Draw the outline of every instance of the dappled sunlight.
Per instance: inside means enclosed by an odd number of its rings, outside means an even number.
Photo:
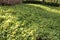
[[[51,8],[40,4],[28,4],[26,5],[30,5],[41,8],[47,11],[55,13],[60,13],[60,10],[54,9]]]

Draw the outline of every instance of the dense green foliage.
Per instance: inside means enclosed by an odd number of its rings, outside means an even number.
[[[26,1],[37,1],[35,2],[40,1],[48,3],[55,3],[60,4],[60,0],[23,0]]]
[[[60,40],[60,8],[59,10],[60,7],[52,7],[43,5],[33,4],[34,5],[30,4],[20,4],[22,5],[8,6],[0,6],[0,40],[35,40],[39,39],[44,40]]]

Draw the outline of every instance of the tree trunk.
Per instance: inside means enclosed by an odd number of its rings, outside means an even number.
[[[45,0],[42,1],[45,2]]]
[[[58,3],[58,0],[55,2]]]
[[[0,0],[0,4],[9,4],[13,5],[14,4],[22,3],[22,0]]]

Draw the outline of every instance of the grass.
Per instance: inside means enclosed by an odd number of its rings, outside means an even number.
[[[47,6],[39,4],[20,4],[22,5],[8,6],[0,6],[0,40],[60,40],[60,10],[59,10],[54,7],[54,8]],[[57,8],[59,8],[58,6]]]

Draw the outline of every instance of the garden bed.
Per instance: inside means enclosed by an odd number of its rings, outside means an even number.
[[[60,40],[60,8],[59,10],[57,9],[53,9],[56,7],[52,8],[51,7],[40,4],[21,4],[21,5],[7,6],[0,6],[0,40]]]

